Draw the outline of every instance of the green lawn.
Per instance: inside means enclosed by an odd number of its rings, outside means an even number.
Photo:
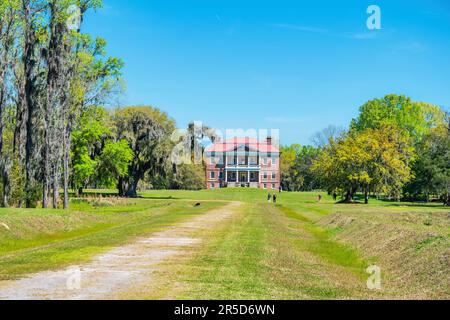
[[[151,233],[221,206],[228,201],[240,201],[242,205],[232,218],[216,227],[198,235],[203,241],[201,245],[189,250],[181,257],[163,262],[157,283],[148,286],[147,290],[127,293],[124,298],[155,299],[165,298],[176,299],[326,299],[386,298],[413,299],[450,298],[449,275],[450,211],[442,206],[386,202],[373,200],[370,205],[337,205],[324,193],[322,203],[317,202],[318,193],[281,193],[277,206],[267,202],[268,191],[230,189],[207,191],[150,191],[140,194],[144,198],[133,200],[104,199],[93,201],[72,201],[71,211],[0,209],[0,279],[12,279],[31,272],[58,268],[90,259],[93,255],[129,241],[140,235]],[[365,269],[374,263],[382,268],[383,288],[380,292],[367,290]],[[2,228],[1,223],[6,224],[11,229]],[[193,206],[200,201],[201,207]]]
[[[84,201],[72,201],[71,209],[66,212],[62,210],[46,210],[0,209],[0,222],[8,226],[9,230],[0,225],[0,280],[13,279],[33,272],[56,269],[89,260],[94,255],[105,251],[112,247],[126,243],[138,236],[154,232],[222,205],[224,203],[204,203],[199,207],[195,207],[192,201],[160,201],[140,199],[132,200],[115,200],[103,199],[90,202]]]
[[[281,193],[277,206],[267,203],[267,191],[255,190],[236,190],[230,189],[198,192],[180,191],[153,191],[144,193],[145,197],[187,199],[213,199],[243,201],[246,208],[228,224],[210,232],[206,246],[174,268],[174,277],[168,277],[163,286],[167,291],[161,297],[180,298],[225,298],[330,299],[379,298],[412,299],[450,298],[449,254],[450,242],[450,210],[440,205],[420,205],[372,200],[370,205],[337,205],[324,193],[322,203],[317,202],[318,193]],[[377,292],[367,290],[366,281],[369,276],[364,270],[374,263],[382,269],[383,289]],[[150,295],[146,298],[157,298],[161,296]],[[176,290],[170,289],[174,282]]]

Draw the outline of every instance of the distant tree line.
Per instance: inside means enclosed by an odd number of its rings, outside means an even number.
[[[204,185],[205,173],[203,165],[183,164],[175,166],[171,160],[172,151],[176,142],[171,138],[175,128],[175,121],[165,113],[155,108],[148,106],[137,106],[124,108],[113,111],[109,111],[102,107],[92,106],[85,110],[79,119],[72,134],[71,179],[71,187],[81,196],[85,187],[98,188],[117,188],[120,196],[129,197],[137,197],[139,189],[157,188],[162,189],[202,189]],[[181,139],[190,140],[194,138],[188,134],[181,137]]]
[[[397,95],[389,95],[383,98],[371,100],[361,107],[359,116],[352,121],[349,130],[334,127],[330,127],[313,137],[315,147],[294,145],[282,148],[282,185],[287,190],[298,191],[325,190],[334,195],[341,196],[343,202],[352,202],[358,191],[364,195],[364,202],[368,203],[370,195],[398,200],[403,199],[427,201],[434,197],[450,206],[450,129],[449,116],[439,107],[431,104],[413,101],[408,97]]]

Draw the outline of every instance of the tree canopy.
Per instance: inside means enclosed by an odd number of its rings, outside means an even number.
[[[138,106],[125,108],[117,111],[115,115],[116,128],[117,132],[117,140],[126,140],[133,153],[133,158],[129,166],[127,175],[119,179],[118,189],[120,195],[130,197],[136,197],[139,182],[150,172],[152,176],[165,175],[170,169],[169,159],[170,157],[172,144],[170,138],[175,126],[174,121],[165,113],[149,106]]]

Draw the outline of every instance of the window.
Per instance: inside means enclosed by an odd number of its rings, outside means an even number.
[[[258,164],[258,160],[257,157],[249,157],[249,165],[256,165]]]
[[[211,172],[210,175],[211,179],[215,179],[216,177],[216,173],[215,172]]]
[[[246,158],[245,156],[242,156],[238,157],[238,164],[241,165],[245,165],[246,163]]]
[[[264,184],[264,189],[267,189],[267,184]]]
[[[267,158],[263,157],[262,156],[261,161],[263,165],[267,165]]]
[[[272,172],[272,180],[276,180],[277,176],[276,172]]]
[[[215,184],[213,183],[211,183],[211,189],[214,189],[215,188]]]
[[[276,185],[274,184],[272,184],[272,189],[275,190],[276,189]]]
[[[229,165],[233,165],[237,164],[235,162],[235,157],[233,156],[228,156],[227,159],[227,164]]]
[[[277,165],[277,163],[278,159],[274,157],[272,159],[272,165]]]
[[[264,180],[267,180],[268,178],[268,173],[266,172],[265,171],[263,176]]]

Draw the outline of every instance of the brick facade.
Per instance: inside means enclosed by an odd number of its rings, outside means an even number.
[[[271,137],[264,141],[259,141],[252,138],[235,138],[223,142],[215,143],[206,149],[206,185],[207,189],[227,188],[234,188],[239,187],[278,190],[280,186],[281,175],[280,170],[280,152],[278,148],[274,146]]]

